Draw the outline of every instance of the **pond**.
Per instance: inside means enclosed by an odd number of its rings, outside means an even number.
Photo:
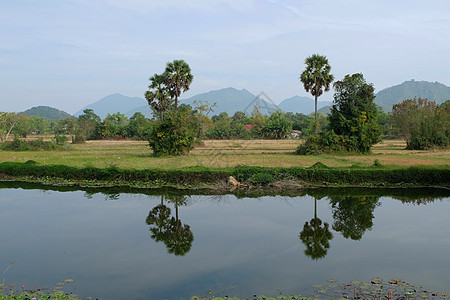
[[[373,190],[341,189],[311,190],[294,197],[283,196],[239,197],[232,195],[185,195],[166,193],[153,195],[140,191],[74,190],[68,191],[4,183],[0,186],[0,283],[15,284],[17,288],[54,287],[69,278],[63,290],[73,292],[85,299],[89,297],[104,299],[188,299],[194,295],[207,295],[251,297],[255,294],[273,296],[292,293],[310,296],[316,291],[314,285],[327,283],[329,279],[347,282],[354,280],[368,281],[377,276],[384,279],[399,278],[411,284],[420,284],[426,289],[450,293],[450,218],[450,192],[446,190]]]

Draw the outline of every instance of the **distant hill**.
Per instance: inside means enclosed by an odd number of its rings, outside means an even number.
[[[47,106],[36,106],[38,107],[33,107],[25,111],[24,110],[24,114],[31,116],[36,116],[41,117],[47,120],[54,120],[72,118],[73,116],[61,110],[59,110],[55,108]]]
[[[141,107],[145,105],[148,107],[147,101],[143,98],[137,97],[131,97],[116,93],[107,96],[90,105],[86,106],[73,115],[77,117],[82,114],[84,109],[93,109],[95,114],[97,114],[103,120],[108,114],[108,113],[112,114],[117,112],[124,113],[128,112],[138,107]],[[128,117],[132,116],[126,114]]]
[[[446,100],[450,100],[450,87],[440,83],[436,82],[418,81],[412,80],[410,81],[406,81],[401,84],[384,89],[378,92],[374,101],[377,105],[381,106],[383,110],[387,112],[392,110],[392,106],[406,99],[421,98],[426,98],[429,100],[434,101],[438,104],[445,102]]]
[[[193,105],[195,100],[202,101],[208,101],[210,104],[217,103],[217,104],[212,115],[217,115],[225,111],[228,115],[233,116],[235,112],[240,111],[244,112],[248,115],[251,115],[255,103],[251,103],[258,97],[245,89],[239,90],[231,87],[222,89],[210,91],[206,93],[196,95],[192,97],[182,100],[181,103]],[[260,97],[261,113],[266,114],[269,112],[263,108],[268,108],[273,111],[277,107],[268,101],[265,101],[263,96]]]
[[[315,110],[315,103],[314,99],[307,97],[294,96],[290,98],[283,100],[278,106],[283,110],[287,112],[300,113],[307,115],[312,114]],[[318,101],[318,112],[322,108],[330,105],[333,103],[330,101]]]
[[[206,93],[198,94],[189,98],[183,99],[180,100],[180,104],[190,105],[195,108],[194,101],[208,101],[211,105],[215,103],[217,104],[212,113],[210,113],[209,117],[220,114],[222,112],[226,112],[229,116],[233,116],[236,111],[242,111],[250,115],[252,112],[254,106],[252,103],[256,98],[256,96],[245,89],[239,90],[231,87],[217,90],[213,90]],[[260,105],[263,114],[267,114],[267,110],[263,109],[266,107],[273,110],[277,107],[269,102],[271,101],[265,101],[263,95],[262,97]],[[135,110],[142,111],[148,109],[151,115],[151,111],[146,103],[146,107],[139,107]]]

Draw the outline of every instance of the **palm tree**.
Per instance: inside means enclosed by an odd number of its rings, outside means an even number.
[[[191,74],[191,70],[188,64],[183,60],[175,60],[172,62],[168,62],[164,74],[164,80],[169,90],[170,95],[175,101],[175,109],[176,115],[178,112],[178,98],[181,94],[182,90],[184,92],[188,90],[191,83],[193,79],[193,75]]]
[[[315,98],[315,118],[314,131],[317,136],[317,98],[322,95],[324,91],[329,91],[331,84],[334,80],[334,76],[330,72],[331,68],[326,57],[317,54],[313,54],[312,56],[306,58],[305,62],[306,68],[300,76],[300,80],[303,84],[306,91],[311,93]]]
[[[309,222],[305,222],[303,229],[300,233],[300,239],[306,247],[304,254],[316,260],[325,257],[330,246],[329,242],[333,237],[332,233],[329,230],[329,225],[325,221],[322,228],[322,222],[317,216],[317,199],[315,198],[314,214],[314,218]]]
[[[156,115],[160,114],[158,115],[162,123],[164,120],[164,113],[169,110],[170,110],[171,106],[171,100],[169,96],[169,92],[164,80],[165,80],[164,75],[155,74],[149,79],[152,82],[149,86],[149,90],[145,93],[145,97],[148,103]]]

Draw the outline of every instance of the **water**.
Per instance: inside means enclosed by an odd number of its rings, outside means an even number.
[[[208,295],[210,290],[213,295],[250,297],[254,294],[277,296],[279,292],[312,295],[315,284],[326,283],[331,277],[345,283],[353,280],[368,281],[376,275],[385,279],[400,278],[409,283],[422,285],[429,290],[450,292],[450,260],[447,253],[450,248],[449,193],[445,190],[436,196],[433,192],[416,190],[409,194],[404,191],[381,192],[353,190],[314,191],[299,197],[270,196],[255,198],[238,198],[232,195],[218,196],[193,195],[189,196],[159,195],[148,195],[141,193],[116,193],[54,190],[14,188],[3,185],[0,191],[0,273],[9,266],[7,271],[0,279],[7,284],[16,284],[18,288],[52,287],[66,279],[75,279],[64,286],[64,291],[71,291],[84,298],[91,297],[102,299],[188,299],[194,295]],[[422,199],[412,201],[411,197]]]

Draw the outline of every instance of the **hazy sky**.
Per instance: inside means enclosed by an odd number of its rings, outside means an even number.
[[[112,93],[143,97],[149,83],[148,78],[155,73],[162,73],[168,60],[183,59],[191,66],[194,80],[189,91],[183,94],[184,98],[208,91],[227,87],[244,88],[255,94],[263,91],[277,103],[293,95],[307,96],[298,78],[305,67],[304,61],[307,56],[316,53],[327,56],[336,79],[341,79],[347,74],[362,72],[368,82],[373,83],[376,91],[411,79],[441,82],[450,86],[450,0],[408,1],[382,0],[152,0],[0,0],[0,111],[22,111],[37,105],[47,105],[72,113]],[[328,92],[318,100],[332,100],[332,92]]]

